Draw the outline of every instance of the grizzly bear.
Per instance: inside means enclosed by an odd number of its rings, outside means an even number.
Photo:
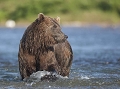
[[[59,17],[55,18],[53,18],[43,15],[45,14],[40,13],[39,15],[38,13],[38,18],[29,26],[27,28],[23,35],[22,39],[20,40],[18,56],[19,66],[20,76],[21,74],[22,79],[27,78],[33,73],[37,72],[38,71],[44,71],[55,72],[62,76],[69,76],[70,69],[72,62],[73,56],[72,49],[68,41],[67,40],[67,35],[64,34],[61,30],[61,28],[59,24],[60,19]]]

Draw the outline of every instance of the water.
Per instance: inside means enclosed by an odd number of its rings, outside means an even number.
[[[59,89],[63,88],[64,89],[70,89],[68,88],[78,89],[120,89],[120,27],[106,27],[106,28],[95,26],[91,26],[89,27],[62,27],[63,32],[69,36],[69,38],[68,39],[73,49],[74,55],[73,63],[71,68],[70,77],[68,78],[60,78],[54,82],[50,81],[35,81],[35,79],[28,81],[21,81],[21,79],[19,73],[17,57],[18,49],[20,40],[26,28],[16,28],[12,29],[1,27],[0,30],[0,89],[43,89],[41,88]]]

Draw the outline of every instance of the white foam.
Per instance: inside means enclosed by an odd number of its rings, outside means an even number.
[[[91,79],[87,76],[81,76],[81,79]]]
[[[35,78],[40,79],[46,75],[50,75],[51,73],[47,71],[39,71],[35,73],[34,73],[31,75],[30,76],[31,78]]]
[[[64,77],[60,75],[55,72],[53,73],[54,72],[42,71],[38,71],[36,72],[29,76],[31,77],[28,78],[23,80],[28,81],[41,81],[41,77],[42,78],[47,75],[49,76],[49,75],[54,77],[51,77],[51,79],[54,78],[65,79],[69,77],[66,76]]]

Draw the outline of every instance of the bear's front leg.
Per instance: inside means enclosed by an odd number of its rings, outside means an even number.
[[[24,52],[23,52],[22,48],[21,48],[18,54],[19,68],[20,74],[22,78],[22,80],[25,78],[29,77],[33,72],[36,72],[36,65],[35,56],[28,54],[30,53]]]

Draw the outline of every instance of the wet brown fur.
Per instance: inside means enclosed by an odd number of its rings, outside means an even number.
[[[67,40],[67,36],[62,32],[59,24],[57,20],[57,19],[52,18],[42,15],[44,14],[39,14],[37,19],[29,26],[28,27],[25,32],[20,42],[19,49],[18,58],[19,64],[19,68],[20,74],[22,78],[23,79],[29,77],[31,74],[35,72],[44,70],[49,71],[55,71],[59,74],[63,76],[69,76],[70,69],[73,57],[73,55],[71,47]]]

